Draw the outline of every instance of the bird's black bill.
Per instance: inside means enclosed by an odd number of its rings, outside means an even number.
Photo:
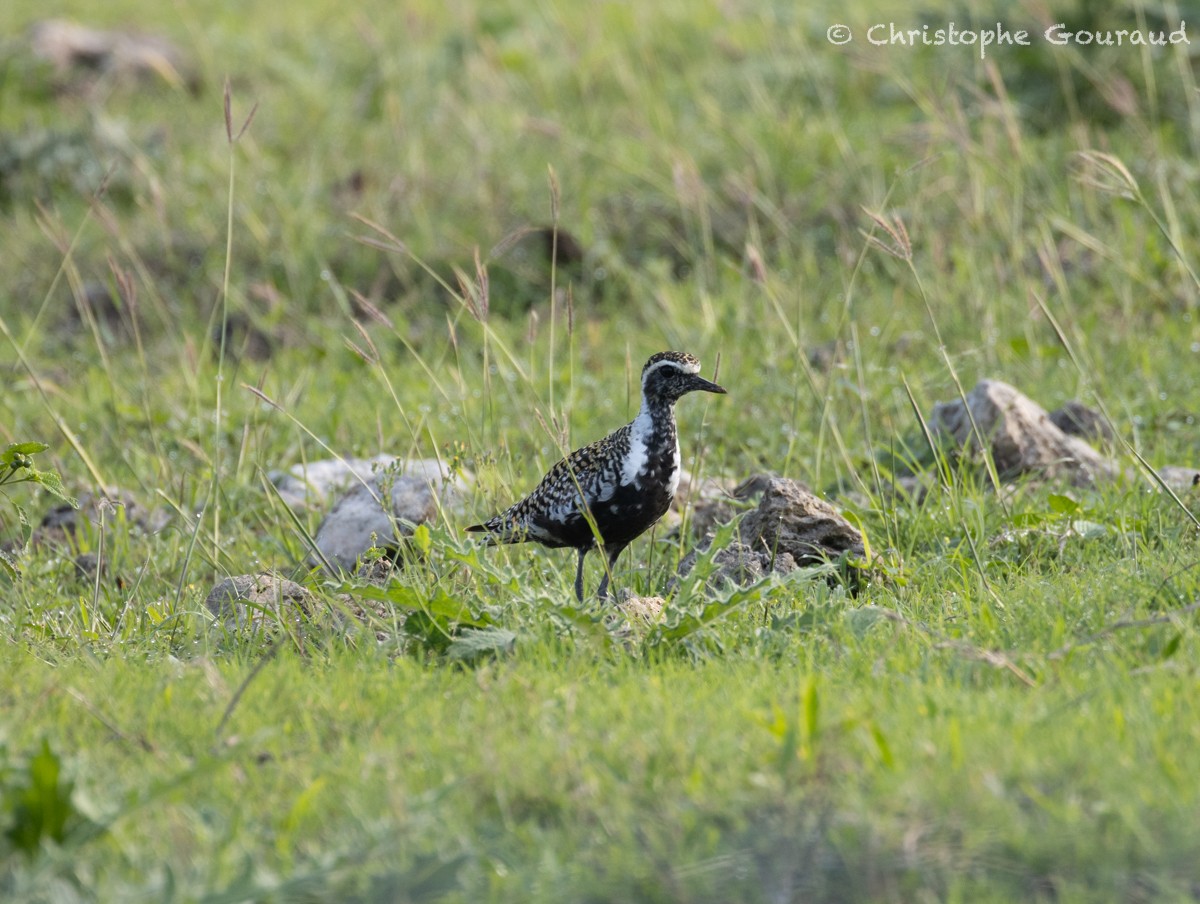
[[[693,391],[704,391],[717,394],[726,394],[727,390],[721,386],[698,376],[694,376],[690,388]]]

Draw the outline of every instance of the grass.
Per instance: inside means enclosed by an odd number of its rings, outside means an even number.
[[[996,48],[983,63],[967,48],[832,47],[827,27],[913,19],[885,5],[613,4],[301,5],[287,13],[193,1],[163,8],[123,1],[62,8],[87,24],[158,31],[187,48],[195,87],[54,72],[12,38],[0,52],[0,443],[47,442],[36,467],[58,471],[71,495],[124,490],[126,501],[64,546],[34,545],[0,598],[0,897],[15,900],[292,901],[1173,900],[1197,895],[1196,540],[1192,519],[1137,467],[1196,463],[1197,322],[1195,156],[1200,126],[1188,49],[1049,47],[1031,11],[998,14],[1012,28],[1031,26],[1031,48]],[[695,352],[731,395],[680,402],[684,457],[699,473],[739,478],[765,469],[804,480],[852,510],[888,566],[854,598],[810,575],[711,600],[686,581],[659,628],[619,624],[571,600],[572,556],[533,548],[473,549],[460,530],[530,486],[559,455],[632,417],[641,362],[664,347]],[[429,526],[423,556],[382,595],[378,623],[349,633],[318,624],[272,639],[212,627],[202,601],[221,577],[269,568],[298,577],[333,609],[337,587],[297,568],[322,511],[291,520],[265,485],[270,471],[330,454],[438,456],[477,475],[471,512]],[[928,457],[918,417],[986,377],[1007,380],[1049,408],[1075,397],[1107,411],[1121,434],[1128,480],[1088,492],[1027,482],[998,497],[985,470]],[[690,543],[659,529],[621,557],[616,586],[660,595]],[[877,481],[897,452],[944,478],[924,502],[890,498]],[[1074,27],[1157,27],[1156,10],[1093,3],[1062,10]],[[53,502],[27,485],[6,485],[0,507],[4,539],[20,539],[13,502],[36,517]],[[41,8],[19,0],[0,9],[0,34],[19,35]],[[997,10],[932,5],[923,20],[988,22]],[[558,226],[585,254],[551,264],[542,231]],[[79,581],[72,557],[102,550],[109,572]],[[135,505],[171,514],[163,531],[142,530]]]

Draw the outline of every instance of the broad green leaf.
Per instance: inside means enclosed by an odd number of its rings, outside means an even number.
[[[414,530],[412,536],[413,543],[422,554],[428,554],[432,546],[432,538],[428,527],[424,524],[418,524]]]
[[[9,444],[0,455],[0,467],[11,466],[19,459],[24,459],[31,455],[37,454],[49,448],[46,444],[34,442],[24,442],[26,443]],[[21,467],[28,467],[28,462],[22,460]]]
[[[1077,514],[1082,512],[1082,507],[1077,501],[1068,495],[1060,494],[1050,494],[1047,501],[1052,512],[1059,514]]]
[[[32,856],[37,852],[45,839],[62,844],[66,836],[68,823],[74,814],[71,798],[72,784],[62,779],[60,759],[50,746],[48,740],[43,740],[41,748],[29,761],[24,779],[24,786],[15,792],[11,813],[12,822],[5,833],[15,847]]]
[[[0,548],[0,574],[7,575],[12,581],[19,577],[20,573],[15,557],[12,556],[7,552]]]
[[[67,493],[59,475],[53,471],[36,471],[30,470],[30,478],[44,488],[54,496],[68,503],[74,508],[78,508],[78,501]]]
[[[473,629],[469,628],[461,631],[450,644],[447,653],[448,659],[466,662],[474,662],[486,656],[497,656],[511,652],[516,642],[516,634],[510,630],[499,628]]]
[[[1084,539],[1094,539],[1105,536],[1109,533],[1109,529],[1106,525],[1086,520],[1075,520],[1071,522],[1071,529],[1079,536]]]

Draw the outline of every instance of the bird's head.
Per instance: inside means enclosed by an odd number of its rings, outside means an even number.
[[[665,351],[652,356],[643,368],[641,382],[643,398],[648,402],[664,402],[670,405],[688,392],[703,391],[721,394],[727,393],[724,388],[699,376],[700,364],[697,358],[689,354],[673,351]]]

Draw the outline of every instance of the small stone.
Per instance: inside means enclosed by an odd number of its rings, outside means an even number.
[[[656,596],[644,597],[629,596],[618,603],[616,608],[628,617],[637,619],[650,625],[660,620],[666,601],[661,597]]]
[[[1164,466],[1156,469],[1156,473],[1171,490],[1176,493],[1190,492],[1200,485],[1200,469],[1175,466]]]
[[[234,630],[249,626],[256,630],[270,630],[287,619],[296,624],[314,611],[316,599],[309,590],[270,571],[229,577],[219,582],[207,596],[204,604],[216,618],[223,620],[227,628]]]

